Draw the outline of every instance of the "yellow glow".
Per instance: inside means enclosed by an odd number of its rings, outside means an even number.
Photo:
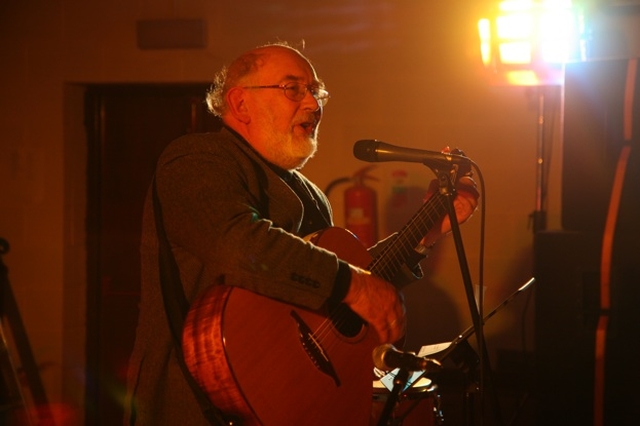
[[[478,29],[480,36],[480,47],[483,64],[513,84],[535,84],[546,78],[557,79],[557,73],[547,71],[551,69],[561,69],[560,65],[575,57],[580,45],[577,25],[579,16],[573,9],[571,0],[505,0],[495,4],[494,15],[478,21]],[[506,76],[505,72],[517,71],[514,75]]]
[[[488,19],[484,18],[479,20],[478,27],[479,32],[481,41],[486,42],[490,41],[490,22]]]
[[[478,23],[478,29],[480,37],[480,43],[481,57],[484,65],[487,66],[491,63],[491,36],[490,21],[487,19],[481,19]]]
[[[506,83],[510,85],[529,86],[537,85],[541,83],[540,79],[534,70],[515,70],[513,71],[507,71],[506,76]]]

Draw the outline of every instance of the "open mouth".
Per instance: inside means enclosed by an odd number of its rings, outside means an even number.
[[[304,122],[299,125],[306,131],[309,132],[313,131],[314,125],[314,123],[312,122]]]
[[[316,125],[316,122],[314,121],[306,121],[298,123],[298,126],[302,128],[307,134],[311,134],[314,130]]]

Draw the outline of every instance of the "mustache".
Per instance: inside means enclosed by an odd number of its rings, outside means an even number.
[[[316,127],[319,122],[320,122],[320,118],[318,114],[311,112],[310,113],[306,113],[304,114],[300,117],[295,120],[295,124],[297,125],[302,124],[310,124]]]

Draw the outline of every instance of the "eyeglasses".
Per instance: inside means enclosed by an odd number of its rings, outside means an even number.
[[[298,102],[302,101],[308,92],[314,97],[320,106],[325,106],[330,98],[328,91],[311,84],[305,84],[298,82],[291,82],[283,85],[244,86],[243,89],[283,89],[285,96],[290,100]]]

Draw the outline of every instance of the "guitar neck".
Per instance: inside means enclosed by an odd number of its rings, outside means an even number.
[[[414,250],[422,239],[447,212],[447,196],[439,193],[436,193],[425,202],[418,211],[400,231],[397,235],[370,264],[367,269],[374,274],[390,282],[397,274],[403,265],[409,258],[413,254]]]

